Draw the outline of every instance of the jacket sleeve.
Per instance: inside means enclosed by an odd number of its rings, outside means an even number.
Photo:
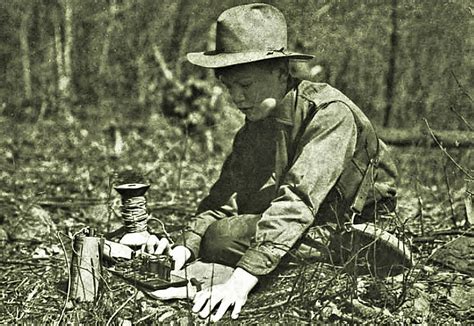
[[[176,239],[175,245],[183,245],[189,248],[196,259],[199,255],[200,243],[208,227],[214,222],[220,219],[232,216],[237,214],[237,207],[235,199],[236,186],[234,180],[237,172],[235,162],[239,160],[239,150],[240,136],[244,129],[241,129],[235,137],[232,151],[225,161],[218,179],[211,188],[208,196],[203,199],[199,205],[196,215],[190,221],[187,225],[183,234]]]
[[[274,270],[282,258],[295,244],[312,224],[320,205],[336,182],[345,167],[350,161],[354,153],[357,137],[357,128],[352,112],[344,103],[334,102],[319,110],[308,126],[302,138],[310,140],[305,144],[293,144],[293,146],[304,146],[299,151],[293,163],[289,162],[290,167],[279,186],[277,196],[272,202],[269,208],[263,213],[260,221],[258,222],[255,239],[250,247],[238,263],[238,266],[257,276],[267,274]]]

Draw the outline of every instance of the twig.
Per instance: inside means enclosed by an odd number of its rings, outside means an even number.
[[[305,264],[301,264],[299,269],[298,274],[294,281],[287,299],[286,302],[289,303],[293,297],[293,295],[298,284],[301,279],[305,277],[304,276]]]
[[[116,310],[108,320],[106,324],[106,326],[109,326],[111,322],[120,311],[137,295],[138,291],[139,290],[135,289],[135,292]]]
[[[289,275],[278,275],[277,278],[284,279],[289,278],[293,278],[298,276],[295,274],[291,274]]]
[[[420,195],[419,192],[419,187],[417,182],[415,185],[415,187],[417,194],[417,199],[419,210],[419,212],[416,217],[418,216],[420,221],[420,227],[421,235],[424,236],[424,218],[423,209],[424,205],[423,204],[423,200]]]
[[[367,322],[367,321],[357,317],[353,316],[353,314],[350,315],[352,316],[347,316],[346,314],[342,314],[340,317],[341,320],[347,322],[352,325],[359,324],[363,324]]]
[[[154,312],[141,318],[134,322],[134,324],[138,324],[156,315],[158,311],[154,311]]]
[[[25,301],[25,303],[29,302],[30,301],[34,298],[38,291],[39,283],[40,282],[37,282],[34,287],[33,289],[28,295]]]
[[[453,224],[454,228],[457,228],[456,219],[454,207],[454,202],[452,196],[451,191],[448,174],[447,171],[447,162],[448,164],[447,160],[446,163],[444,165],[444,172],[447,189],[451,212],[451,220]]]
[[[414,243],[442,243],[445,241],[437,239],[436,237],[431,236],[422,236],[420,237],[415,238],[411,241]]]
[[[246,314],[250,314],[264,310],[272,309],[280,307],[285,305],[289,303],[288,299],[284,299],[286,300],[283,300],[273,304],[264,306],[258,308],[252,309],[247,309],[243,312]],[[297,294],[290,298],[292,299],[296,299],[300,297],[301,295],[299,294]]]
[[[60,325],[65,313],[66,308],[69,301],[71,285],[71,270],[70,268],[68,259],[66,249],[62,240],[59,234],[59,232],[55,232],[57,237],[60,242],[62,249],[64,253],[65,260],[68,273],[68,285],[66,297],[65,301],[61,314],[57,323],[57,325]]]
[[[470,179],[473,179],[474,177],[454,160],[454,159],[447,151],[438,140],[436,136],[434,134],[426,118],[423,118],[424,121],[429,131],[431,136],[436,143],[440,149],[453,163],[454,165]]]
[[[25,314],[30,314],[31,312],[31,308],[36,308],[36,304],[34,304],[31,306],[27,304],[31,301],[32,301],[38,292],[38,288],[40,285],[38,280],[34,287],[28,295],[26,299],[22,304],[25,308],[23,312],[22,311],[23,316]]]
[[[466,214],[465,219],[466,223],[465,224],[466,227],[471,227],[473,223],[473,217],[472,200],[473,194],[471,189],[470,188],[470,184],[474,184],[474,180],[466,180],[466,191],[464,199],[465,209]]]
[[[182,89],[184,88],[183,84],[174,76],[172,71],[168,68],[167,64],[158,46],[154,46],[153,49],[154,53],[154,57],[158,64],[163,74],[163,75],[167,81],[173,83],[177,88]]]
[[[184,246],[186,246],[186,239],[184,235],[184,230],[182,227],[181,232],[181,238],[182,236]],[[185,279],[188,280],[189,280],[187,270],[187,265],[185,265],[184,270]],[[186,286],[186,298],[189,298],[189,289],[187,283]],[[211,279],[211,287],[212,285],[212,277]],[[189,313],[189,308],[188,311]]]
[[[470,131],[473,131],[473,127],[470,124],[458,111],[454,109],[451,105],[450,110],[456,114],[461,121],[463,121],[463,123],[467,126]]]
[[[17,260],[0,260],[0,263],[1,265],[6,264],[17,265],[34,266],[36,267],[41,266],[46,267],[55,266],[55,265],[47,263],[43,263],[39,262],[37,263],[25,261]],[[2,268],[6,266],[0,266]]]
[[[167,156],[173,149],[179,146],[182,140],[181,139],[176,142],[172,144],[161,154],[159,158],[152,163],[146,170],[143,174],[145,176],[149,175],[149,174],[157,169],[160,165],[165,164],[173,164],[175,163],[163,161],[163,158]]]
[[[211,320],[211,316],[212,310],[213,308],[211,302],[212,304],[212,299],[214,283],[213,284],[214,278],[214,271],[215,265],[214,263],[212,264],[211,275],[210,293],[209,301],[209,305],[210,309],[209,314],[207,320],[208,325],[210,324]]]
[[[39,245],[44,243],[47,241],[43,241],[36,239],[8,239],[8,242],[13,243],[20,243],[32,245]]]
[[[97,198],[80,197],[76,196],[51,196],[47,197],[44,197],[43,200],[48,201],[59,201],[66,202],[64,201],[73,202],[96,203],[105,203],[105,200],[102,198],[97,197]]]
[[[86,201],[66,202],[62,201],[44,200],[40,200],[42,201],[38,201],[38,205],[44,207],[66,208],[84,208],[93,206],[97,206],[105,204],[105,201]]]
[[[455,80],[458,86],[465,95],[469,98],[472,103],[473,101],[473,100],[469,93],[467,92],[463,86],[459,81],[455,74],[454,73],[452,69],[451,72],[451,73]]]
[[[183,161],[187,159],[186,158],[188,147],[188,129],[186,128],[184,143],[184,147],[183,152],[178,165],[178,175],[177,186],[176,197],[178,198],[180,197],[181,187],[182,170],[183,166]]]
[[[110,173],[108,178],[107,193],[107,197],[106,201],[107,205],[107,232],[110,232],[110,227],[111,223],[110,223],[113,213],[114,213],[112,205],[112,188],[114,181],[114,174],[110,175]]]
[[[14,290],[16,291],[24,285],[29,279],[28,277],[25,277],[21,282],[20,284],[16,286]]]
[[[460,230],[454,229],[456,230],[443,230],[432,232],[430,235],[426,236],[419,236],[414,238],[412,242],[428,242],[435,241],[437,237],[443,236],[462,235],[460,236],[474,237],[474,232],[466,230]]]

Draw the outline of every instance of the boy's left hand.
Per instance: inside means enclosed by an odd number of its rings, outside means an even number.
[[[205,318],[209,317],[213,309],[220,303],[216,313],[211,318],[212,322],[220,320],[227,310],[233,306],[231,317],[237,319],[242,307],[246,302],[248,295],[258,281],[257,277],[240,268],[233,270],[229,267],[217,264],[208,264],[200,262],[196,262],[188,267],[188,277],[191,275],[199,275],[208,274],[211,268],[216,271],[213,277],[205,279],[204,283],[208,285],[213,283],[218,284],[196,293],[196,287],[192,286],[190,282],[185,286],[177,288],[173,287],[148,293],[153,297],[160,300],[181,299],[189,298],[194,301],[193,312],[198,313],[200,317]]]
[[[233,319],[237,319],[242,307],[246,302],[249,293],[258,281],[257,277],[240,268],[236,268],[229,280],[223,284],[216,285],[197,293],[194,300],[193,312],[198,313],[200,317],[207,318],[219,302],[220,305],[215,314],[211,317],[211,321],[215,322],[221,319],[227,310],[233,305],[231,316]]]

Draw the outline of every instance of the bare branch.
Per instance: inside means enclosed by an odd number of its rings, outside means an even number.
[[[467,126],[470,131],[473,131],[473,127],[470,124],[458,111],[454,109],[451,105],[450,110],[456,114],[461,121],[463,121],[463,123]]]
[[[471,102],[474,102],[472,98],[468,92],[466,90],[462,84],[460,83],[453,70],[451,70],[451,73],[455,80],[459,88],[460,88],[464,95],[465,95],[469,98]]]
[[[56,325],[60,325],[65,313],[65,311],[68,306],[69,299],[71,290],[71,269],[69,263],[65,246],[60,236],[59,232],[57,232],[56,235],[58,239],[59,240],[64,254],[66,265],[66,267],[68,271],[68,279],[67,292],[65,302],[59,318]]]
[[[161,52],[159,47],[158,46],[154,46],[153,48],[154,52],[154,57],[160,68],[162,73],[166,80],[172,83],[181,90],[184,87],[180,81],[174,76],[173,72],[169,69],[164,57]]]
[[[436,143],[440,149],[453,163],[456,167],[470,179],[473,179],[473,176],[465,169],[457,163],[454,159],[447,151],[443,146],[438,140],[434,134],[426,118],[423,118],[424,121],[429,131],[431,136]]]
[[[454,201],[451,193],[451,189],[447,169],[448,160],[447,162],[447,159],[444,165],[444,172],[445,180],[447,188],[448,197],[450,205],[451,215],[451,217],[450,218],[454,228],[457,228],[456,217],[456,216],[454,208]]]
[[[106,324],[107,326],[111,324],[111,322],[115,317],[130,301],[135,298],[138,292],[138,290],[135,290],[135,292],[119,307],[112,315],[109,319]]]

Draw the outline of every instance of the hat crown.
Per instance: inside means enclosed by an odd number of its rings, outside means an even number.
[[[252,4],[234,7],[227,10],[222,13],[217,20],[216,33],[216,52],[225,53],[230,53],[260,51],[281,50],[287,48],[287,28],[286,21],[282,13],[276,8],[270,5],[261,3]]]

